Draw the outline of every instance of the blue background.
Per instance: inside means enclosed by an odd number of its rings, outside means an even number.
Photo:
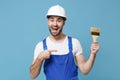
[[[90,45],[92,41],[92,39],[90,35],[90,27],[94,26],[96,27],[100,27],[101,29],[101,34],[99,38],[98,37],[98,41],[100,44],[100,50],[97,55],[95,63],[90,73],[86,76],[85,76],[79,72],[79,76],[80,80],[120,80],[120,47],[119,49],[120,43],[120,35],[119,37],[120,31],[120,0],[0,0],[0,80],[30,80],[29,73],[29,68],[33,59],[33,54],[35,46],[39,41],[43,40],[43,38],[47,37],[49,34],[47,23],[47,18],[46,20],[45,15],[49,7],[53,5],[59,4],[65,8],[67,12],[67,15],[68,19],[65,26],[64,27],[64,33],[71,36],[79,39],[82,45],[84,53],[86,60],[89,56],[90,50]],[[45,80],[45,77],[42,71],[38,78],[35,80]]]

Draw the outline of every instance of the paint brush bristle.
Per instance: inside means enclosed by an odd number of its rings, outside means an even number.
[[[100,28],[92,27],[91,26],[90,33],[91,31],[91,35],[93,38],[93,42],[98,42],[96,41],[97,39],[100,35]]]

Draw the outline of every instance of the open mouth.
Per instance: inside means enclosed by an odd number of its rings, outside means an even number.
[[[55,36],[55,35],[59,35],[61,31],[61,28],[59,27],[50,27],[50,33]]]
[[[52,28],[54,27],[51,28],[53,32],[59,31],[57,30],[60,28]]]

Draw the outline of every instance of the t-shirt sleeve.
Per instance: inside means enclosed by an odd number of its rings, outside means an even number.
[[[73,51],[75,56],[80,55],[78,54],[83,54],[82,46],[81,45],[79,40],[74,38],[73,39]]]
[[[36,45],[34,52],[34,60],[37,58],[41,51],[42,53],[43,50],[43,44],[44,43],[40,42]]]

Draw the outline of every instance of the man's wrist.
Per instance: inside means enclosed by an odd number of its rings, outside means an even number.
[[[93,53],[89,54],[92,56],[96,56],[97,55]]]
[[[38,55],[38,60],[39,60],[43,61],[44,59],[42,55],[42,53],[40,53],[39,57]]]

